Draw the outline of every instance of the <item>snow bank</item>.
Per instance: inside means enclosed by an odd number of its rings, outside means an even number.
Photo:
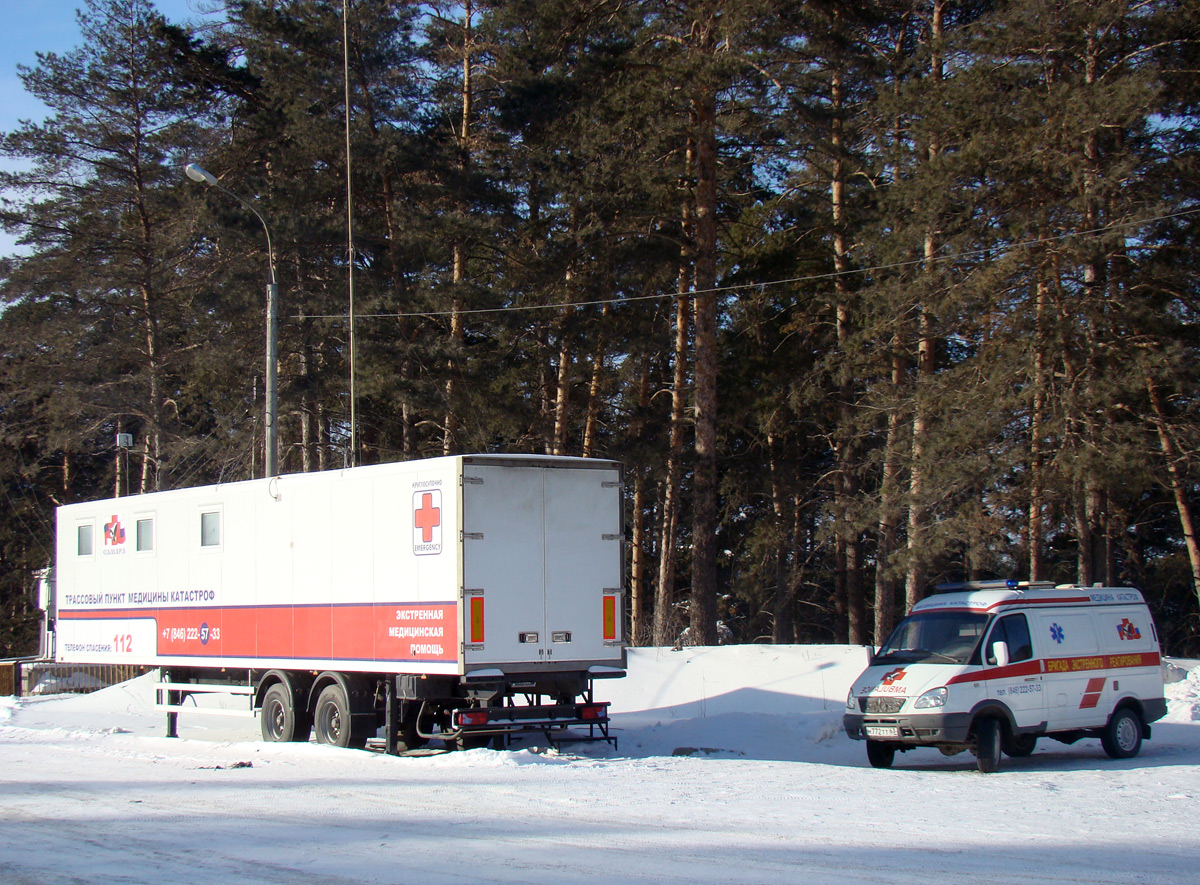
[[[1182,680],[1167,685],[1164,690],[1168,703],[1168,713],[1162,722],[1187,723],[1200,721],[1200,667],[1189,670]]]
[[[611,700],[619,751],[593,744],[554,751],[536,747],[397,757],[320,746],[261,743],[256,719],[182,713],[179,741],[164,738],[164,715],[153,710],[153,675],[88,695],[0,700],[0,822],[0,882],[91,883],[223,882],[229,885],[306,881],[335,885],[421,881],[427,885],[626,882],[744,885],[801,879],[814,885],[867,881],[880,885],[981,885],[996,882],[1170,885],[1194,880],[1200,837],[1195,823],[1200,793],[1200,675],[1191,673],[1168,688],[1170,715],[1134,760],[1110,760],[1093,738],[1067,746],[1044,740],[1028,759],[1006,759],[996,775],[979,775],[969,754],[948,758],[933,750],[911,752],[890,771],[870,769],[863,749],[840,732],[841,706],[850,683],[867,661],[865,648],[729,646],[719,648],[630,650],[628,678],[597,683],[597,700]]]

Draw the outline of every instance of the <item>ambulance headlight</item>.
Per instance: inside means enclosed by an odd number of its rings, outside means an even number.
[[[846,701],[846,707],[848,710],[852,710],[856,708],[856,700],[854,695],[853,688],[851,688],[848,693]]]
[[[943,707],[946,703],[947,695],[947,687],[941,687],[929,691],[918,697],[914,704],[914,708],[919,709],[923,709]]]

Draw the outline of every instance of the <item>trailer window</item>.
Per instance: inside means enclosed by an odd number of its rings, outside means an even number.
[[[143,552],[152,551],[154,548],[154,522],[152,518],[139,518],[136,522],[136,552]]]
[[[89,556],[93,555],[93,525],[79,525],[77,528],[77,556]]]
[[[201,547],[219,547],[221,542],[220,521],[220,511],[215,512],[201,512]]]

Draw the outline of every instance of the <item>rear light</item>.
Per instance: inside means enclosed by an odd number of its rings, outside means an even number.
[[[459,727],[466,726],[474,726],[487,725],[489,721],[489,715],[487,711],[459,711],[456,715],[456,723]]]
[[[606,705],[602,704],[585,704],[580,707],[579,716],[580,720],[599,720],[604,718]]]

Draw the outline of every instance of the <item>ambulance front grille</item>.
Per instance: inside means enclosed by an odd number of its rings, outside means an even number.
[[[861,710],[866,713],[885,714],[893,714],[899,712],[905,701],[903,697],[868,697],[859,699]]]

